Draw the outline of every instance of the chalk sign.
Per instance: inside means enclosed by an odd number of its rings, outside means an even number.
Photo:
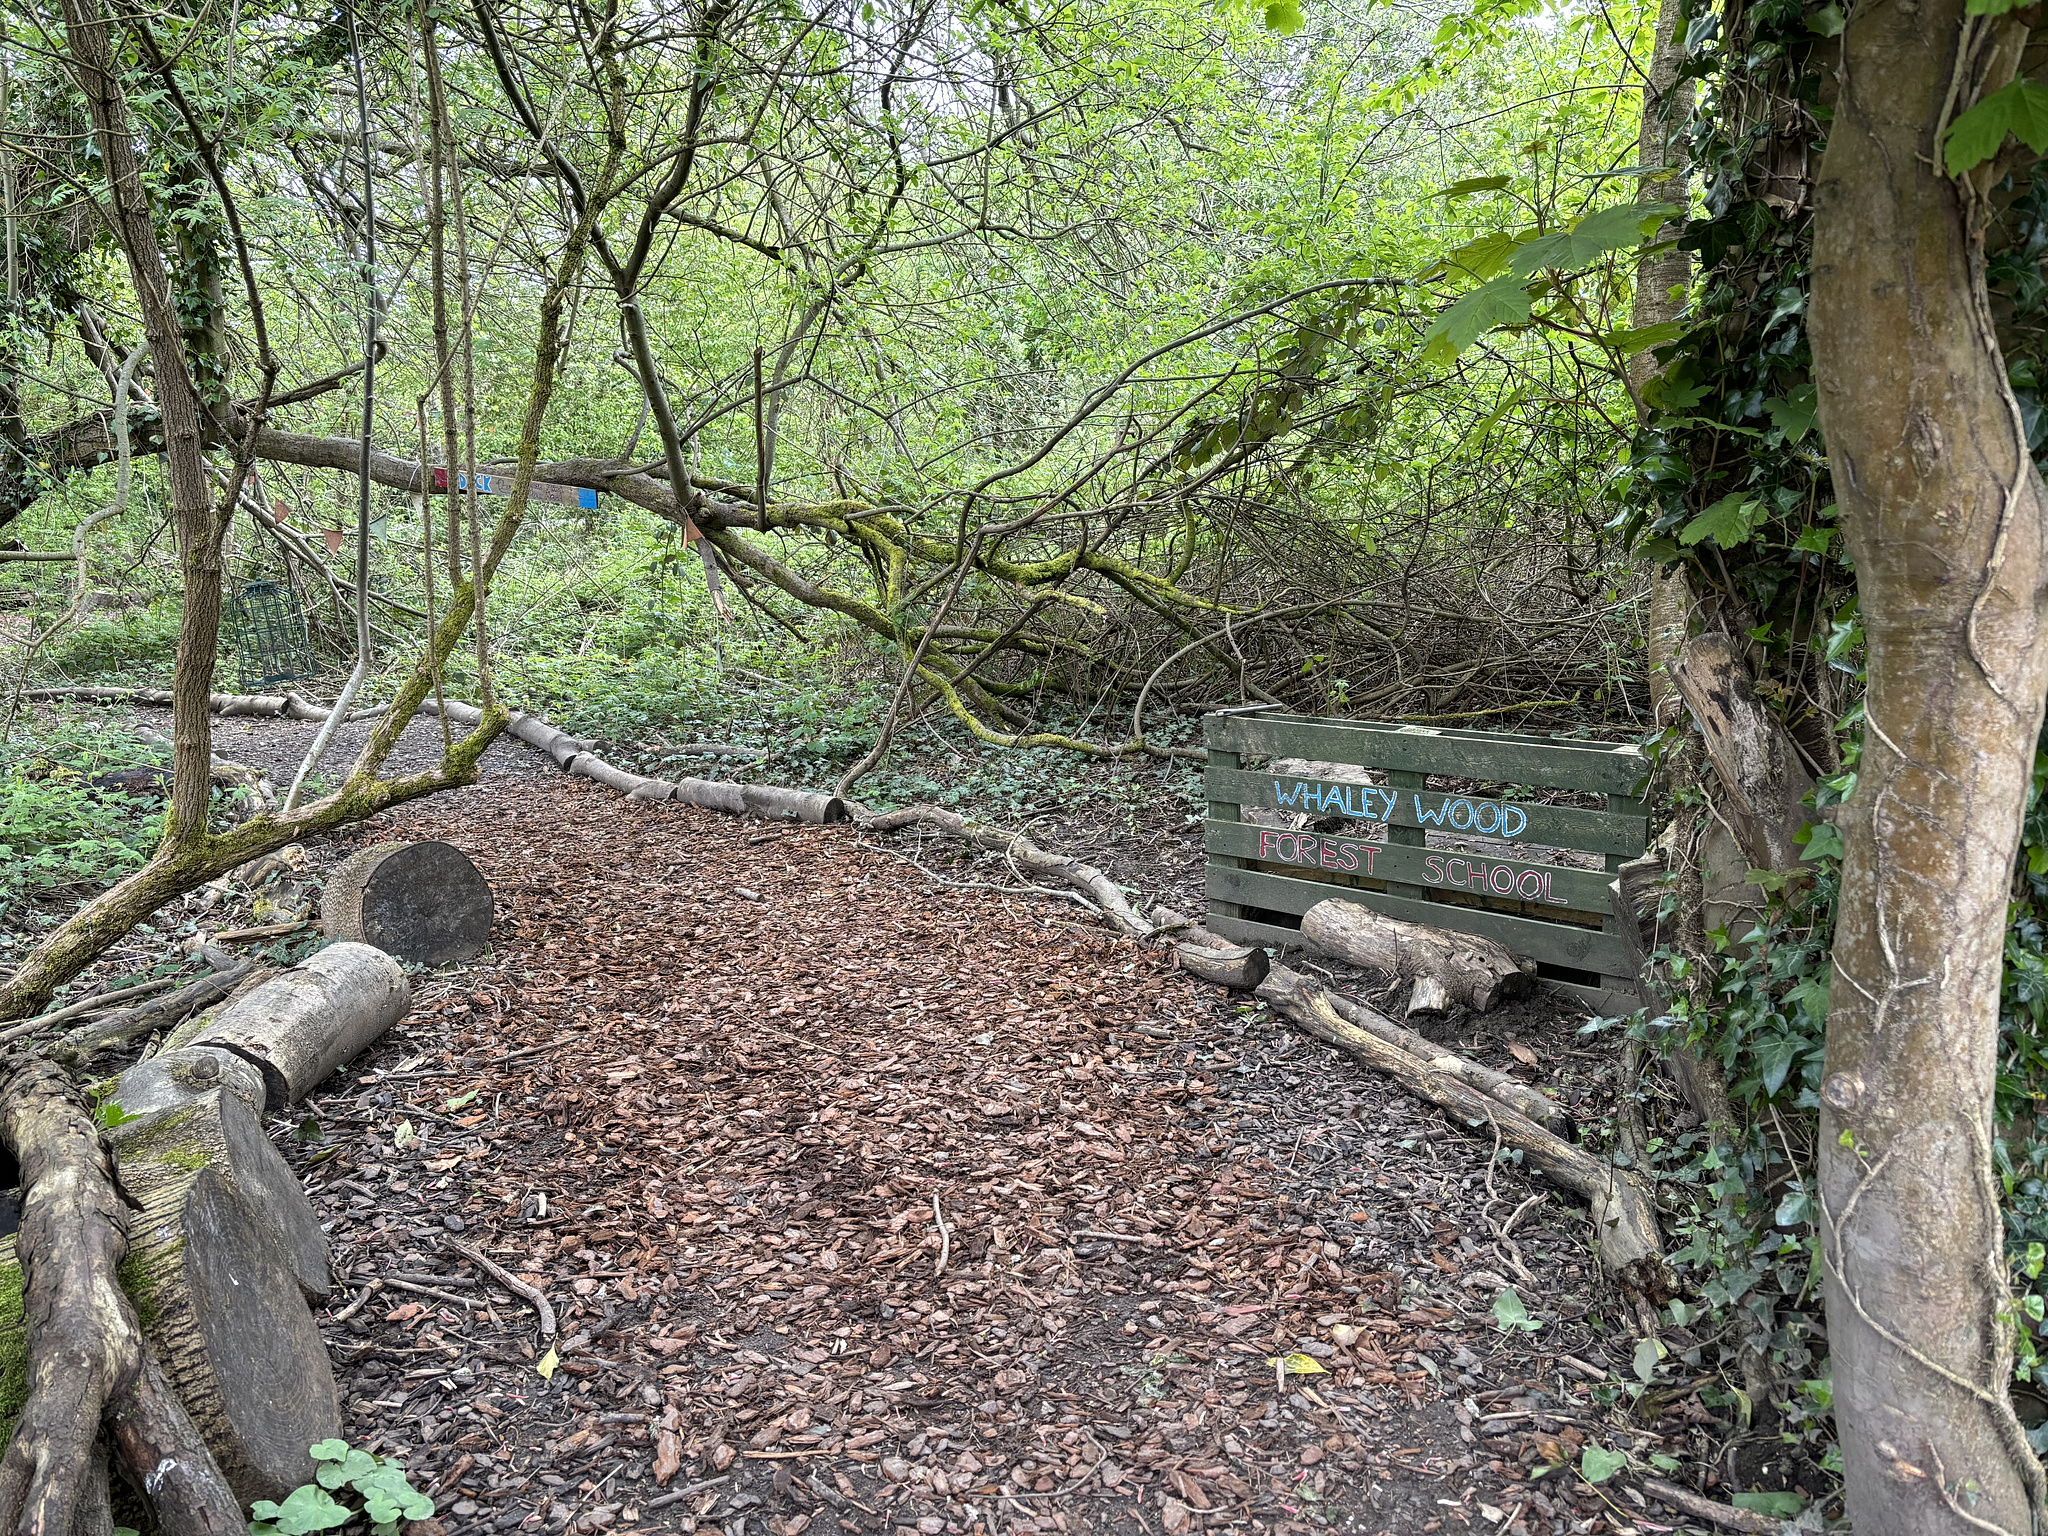
[[[1405,799],[1412,816],[1404,824],[1445,828],[1513,840],[1521,836],[1530,824],[1527,809],[1512,803],[1418,791],[1403,791],[1357,783],[1279,778],[1274,783],[1273,798],[1275,809],[1294,809],[1319,816],[1342,815],[1348,819],[1385,822],[1396,817]]]
[[[1299,943],[1300,914],[1333,897],[1412,922],[1484,936],[1537,963],[1539,977],[1611,1014],[1637,1007],[1632,951],[1618,924],[1612,872],[1647,846],[1646,759],[1631,745],[1493,732],[1320,719],[1247,709],[1213,714],[1205,719],[1209,928],[1242,942]],[[1377,784],[1260,770],[1281,759],[1373,769]],[[1335,818],[1385,827],[1371,839],[1288,825],[1293,818]],[[1520,791],[1572,790],[1577,804],[1553,804]],[[1513,858],[1495,857],[1478,839],[1512,844]],[[1546,850],[1602,856],[1552,861]],[[1432,776],[1458,781],[1458,788],[1429,787]],[[1248,820],[1249,808],[1280,813]]]

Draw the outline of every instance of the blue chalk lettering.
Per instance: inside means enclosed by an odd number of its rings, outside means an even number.
[[[1298,805],[1304,792],[1312,787],[1301,781],[1296,781],[1289,787],[1283,787],[1276,782],[1274,790],[1276,807],[1292,807]]]
[[[1419,824],[1428,825],[1441,825],[1448,802],[1439,802],[1433,812],[1424,808],[1420,794],[1415,794],[1414,799],[1415,813]]]
[[[1503,806],[1501,818],[1501,835],[1508,838],[1517,838],[1526,827],[1528,819],[1525,812],[1514,806]],[[1514,825],[1510,827],[1507,820],[1511,816],[1515,818]]]

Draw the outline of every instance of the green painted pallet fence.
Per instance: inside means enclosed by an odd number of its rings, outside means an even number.
[[[1513,733],[1323,719],[1261,710],[1221,712],[1205,717],[1209,927],[1243,941],[1299,944],[1299,917],[1316,903],[1336,896],[1397,918],[1487,937],[1537,962],[1540,976],[1606,1014],[1625,1013],[1638,1006],[1628,947],[1613,909],[1612,872],[1647,846],[1647,761],[1636,747]],[[1386,824],[1386,842],[1277,829],[1244,821],[1246,807]],[[1246,769],[1246,758],[1307,760],[1381,770],[1382,786]],[[1546,805],[1512,797],[1429,788],[1431,776],[1519,790],[1564,789],[1602,797],[1602,808]],[[1604,873],[1490,850],[1525,848],[1601,854]],[[1431,828],[1490,840],[1482,851],[1430,847]]]

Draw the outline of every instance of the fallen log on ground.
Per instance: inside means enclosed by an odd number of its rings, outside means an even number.
[[[0,1091],[0,1132],[20,1163],[23,1194],[20,1229],[4,1246],[22,1254],[18,1275],[21,1315],[28,1327],[25,1396],[0,1466],[0,1529],[58,1533],[111,1529],[99,1437],[104,1425],[134,1484],[143,1488],[162,1529],[230,1536],[246,1524],[208,1447],[146,1347],[135,1306],[118,1281],[128,1251],[128,1221],[98,1129],[61,1070],[49,1062],[30,1061]]]
[[[344,941],[332,944],[227,1007],[190,1043],[215,1046],[242,1057],[263,1072],[269,1109],[275,1110],[300,1099],[384,1033],[410,1006],[410,989],[402,968],[391,956],[372,946]]]
[[[1562,1109],[1545,1095],[1506,1074],[1444,1049],[1356,1000],[1334,991],[1326,993],[1332,1009],[1349,1025],[1373,1035],[1437,1071],[1444,1072],[1558,1134],[1565,1135],[1570,1123]]]
[[[32,1388],[18,1447],[25,1456],[51,1444],[42,1416],[56,1414],[67,1440],[59,1459],[82,1468],[102,1420],[137,1479],[162,1468],[132,1459],[144,1450],[184,1459],[174,1487],[151,1496],[163,1528],[235,1536],[244,1526],[238,1510],[232,1524],[179,1523],[173,1497],[203,1503],[209,1479],[241,1500],[280,1499],[312,1476],[308,1446],[342,1432],[339,1404],[325,1346],[307,1302],[329,1292],[328,1255],[318,1216],[262,1126],[262,1116],[303,1096],[404,1013],[410,992],[398,962],[372,947],[338,942],[219,1008],[194,1040],[126,1070],[104,1092],[100,1108],[125,1191],[141,1207],[127,1223],[132,1246],[117,1245],[121,1199],[105,1166],[100,1131],[82,1108],[64,1109],[67,1090],[52,1064],[26,1068],[3,1094],[8,1138],[24,1165],[24,1222],[18,1240],[0,1239],[0,1293],[8,1289],[18,1243],[29,1302],[45,1268],[63,1270],[62,1295],[78,1317],[24,1307]],[[131,1383],[111,1399],[87,1356],[103,1348],[112,1362],[105,1381]],[[67,1201],[60,1224],[30,1218],[52,1200]],[[69,1372],[80,1379],[57,1389],[37,1372]],[[104,1205],[113,1238],[94,1225],[94,1202]],[[82,1143],[76,1150],[42,1148],[65,1135]],[[0,1518],[11,1485],[0,1462]]]
[[[52,1058],[74,1070],[84,1067],[98,1052],[129,1041],[160,1027],[171,1026],[227,997],[257,970],[254,962],[234,959],[229,965],[183,985],[166,996],[155,997],[106,1018],[77,1026],[49,1048]]]
[[[321,897],[320,922],[326,936],[370,945],[402,960],[431,967],[474,958],[486,949],[494,915],[493,891],[473,862],[451,843],[432,841],[378,844],[349,856],[328,875]]]
[[[1528,1166],[1589,1202],[1600,1264],[1628,1298],[1645,1327],[1653,1325],[1648,1310],[1676,1293],[1675,1279],[1663,1257],[1654,1208],[1647,1193],[1619,1170],[1579,1149],[1535,1121],[1424,1060],[1345,1020],[1320,984],[1286,967],[1275,966],[1256,995],[1302,1032],[1342,1050],[1359,1062],[1391,1077],[1411,1093],[1451,1113],[1455,1121],[1522,1153]]]
[[[1454,933],[1388,917],[1358,903],[1332,900],[1318,903],[1303,916],[1301,932],[1306,944],[1353,964],[1373,968],[1413,983],[1406,1013],[1442,1013],[1455,1003],[1481,1014],[1535,989],[1534,964],[1519,961],[1497,943],[1479,936]]]
[[[1236,990],[1252,990],[1267,976],[1271,961],[1263,946],[1237,944],[1199,926],[1181,914],[1164,907],[1155,907],[1148,916],[1157,936],[1174,940],[1178,965],[1197,978]]]
[[[592,741],[567,735],[536,715],[514,711],[507,729],[511,734],[545,752],[567,772],[605,785],[634,800],[653,801],[673,800],[734,815],[746,815],[818,825],[843,823],[852,819],[850,806],[838,797],[820,792],[689,778],[675,782],[634,775],[595,756]],[[444,705],[448,719],[470,726],[481,718],[481,711],[461,701],[449,700]],[[423,704],[422,712],[433,713],[435,705]]]
[[[925,804],[882,813],[856,812],[855,821],[866,832],[887,832],[911,826],[928,826],[1004,855],[1021,871],[1041,878],[1058,880],[1084,893],[1116,929],[1143,940],[1152,937],[1155,929],[1133,909],[1121,888],[1102,870],[1070,857],[1047,852],[1022,835],[967,819],[954,812]]]

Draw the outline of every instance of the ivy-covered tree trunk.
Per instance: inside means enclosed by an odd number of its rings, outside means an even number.
[[[1844,848],[1829,1016],[1820,1163],[1821,1223],[1837,1424],[1857,1534],[2038,1530],[2044,1478],[2007,1400],[2011,1355],[1999,1183],[1992,1161],[1993,1098],[2007,894],[2048,676],[2048,512],[1991,325],[1976,192],[1942,172],[1941,128],[1952,115],[2010,78],[2024,28],[2011,18],[1965,17],[1965,0],[1858,7],[1843,37],[1839,96],[1818,189],[1811,316],[1816,379],[1843,531],[1854,559],[1867,639],[1867,725],[1858,785],[1838,817]]]

